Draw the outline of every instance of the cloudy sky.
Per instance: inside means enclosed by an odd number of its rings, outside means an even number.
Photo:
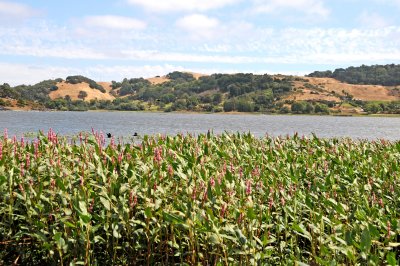
[[[56,0],[0,0],[0,83],[21,84],[30,84],[46,79],[81,74],[96,80],[120,80],[125,77],[147,77],[166,74],[175,70],[185,70],[206,73],[222,72],[227,73],[240,72],[298,74],[305,74],[315,70],[333,69],[350,65],[400,63],[400,0],[202,0]]]

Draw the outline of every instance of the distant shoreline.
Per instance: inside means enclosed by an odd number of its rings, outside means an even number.
[[[351,113],[352,114],[345,113],[315,114],[316,113],[306,114],[282,113],[272,113],[250,112],[206,112],[184,111],[174,111],[170,112],[156,111],[147,110],[135,111],[108,110],[104,109],[95,110],[75,111],[66,111],[47,109],[49,110],[37,110],[15,109],[10,109],[4,108],[0,109],[0,113],[3,112],[64,112],[91,112],[95,113],[110,112],[133,113],[149,113],[170,114],[168,113],[175,114],[207,114],[230,115],[259,115],[282,116],[311,116],[344,117],[391,117],[396,118],[400,117],[400,114],[373,114]]]

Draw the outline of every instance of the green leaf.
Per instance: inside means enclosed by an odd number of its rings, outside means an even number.
[[[87,211],[86,203],[83,201],[79,201],[79,208],[80,212],[84,215],[87,215],[88,212]]]
[[[250,220],[253,220],[257,218],[256,214],[255,213],[253,208],[251,207],[250,206],[247,210],[247,215]]]
[[[100,201],[106,209],[108,211],[112,210],[111,209],[111,204],[109,200],[103,197],[100,197]]]
[[[94,238],[94,242],[97,243],[105,243],[106,242],[105,239],[98,235],[97,234]]]
[[[151,218],[152,216],[152,211],[150,207],[147,207],[145,210],[145,214],[146,218]]]
[[[239,241],[242,245],[246,244],[247,240],[247,239],[244,235],[241,230],[237,228],[235,231],[237,238],[238,236]]]
[[[41,232],[37,232],[33,234],[36,238],[44,242],[48,242],[48,240],[46,236],[46,235]]]
[[[380,233],[377,229],[373,224],[369,224],[368,227],[371,237],[372,238],[379,239],[380,237]]]
[[[392,266],[394,266],[398,265],[398,261],[396,259],[396,253],[394,252],[389,252],[386,257],[387,263]]]
[[[369,251],[369,250],[371,246],[371,238],[369,230],[366,228],[365,228],[362,233],[361,236],[361,243],[360,247],[362,251]]]
[[[59,188],[61,188],[62,191],[65,191],[66,189],[62,180],[60,179],[62,178],[56,178],[56,183]]]
[[[64,208],[64,212],[66,216],[70,216],[72,214],[72,210],[68,208]]]
[[[89,215],[79,214],[79,216],[85,224],[88,224],[91,220],[91,216]]]
[[[60,232],[58,232],[54,234],[53,238],[56,242],[59,249],[64,248],[65,244],[65,240],[62,237],[62,233]]]
[[[163,216],[164,220],[165,220],[171,223],[183,223],[185,222],[183,218],[182,218],[177,215],[170,213],[164,212],[163,210]]]
[[[220,242],[219,236],[215,234],[211,234],[211,236],[209,238],[209,242],[213,244],[219,244]]]
[[[387,245],[389,245],[389,247],[395,247],[396,248],[400,246],[400,243],[391,242]]]
[[[292,229],[295,230],[296,233],[310,240],[311,240],[311,236],[309,232],[306,229],[303,224],[293,224]]]
[[[6,177],[1,175],[0,178],[0,187],[7,182],[7,178]]]
[[[70,222],[66,221],[62,222],[68,227],[72,228],[76,228],[76,226]]]

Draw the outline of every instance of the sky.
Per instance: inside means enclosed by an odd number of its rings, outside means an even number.
[[[70,75],[83,75],[98,81],[119,81],[124,78],[147,77],[166,74],[173,71],[190,71],[208,74],[246,72],[257,73],[302,75],[317,70],[325,70],[351,66],[400,63],[400,0],[207,0],[56,0],[0,0],[0,83],[19,84],[32,84],[46,79],[65,78]]]

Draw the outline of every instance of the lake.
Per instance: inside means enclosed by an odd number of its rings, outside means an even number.
[[[23,133],[43,131],[47,132],[49,128],[62,135],[74,135],[82,131],[90,132],[92,128],[105,133],[109,132],[116,136],[129,137],[136,131],[139,135],[149,134],[206,133],[209,129],[219,134],[225,131],[232,132],[249,132],[260,137],[266,134],[274,136],[292,134],[297,132],[301,135],[309,135],[313,133],[321,137],[350,137],[354,139],[372,139],[383,138],[391,140],[400,139],[400,117],[346,117],[324,116],[309,116],[246,114],[201,114],[126,112],[44,112],[0,111],[0,130],[8,129],[9,136],[16,135],[20,137]]]

